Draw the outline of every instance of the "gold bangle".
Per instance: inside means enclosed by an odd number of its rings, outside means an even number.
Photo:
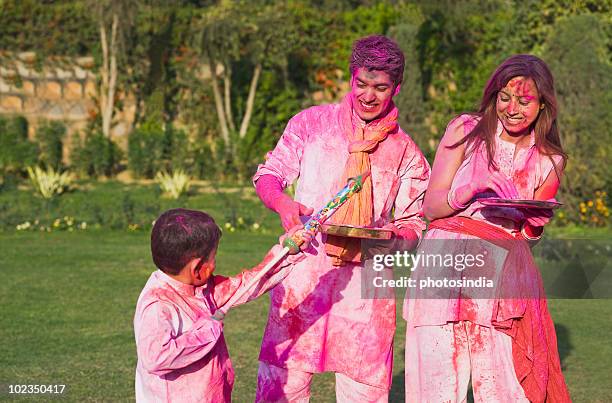
[[[468,207],[468,204],[462,205],[456,202],[455,197],[455,190],[457,189],[449,190],[447,194],[447,202],[448,204],[451,208],[452,209],[456,211],[462,210]]]
[[[542,235],[535,237],[528,235],[525,229],[527,223],[526,221],[521,224],[521,226],[520,231],[522,236],[527,240],[530,241],[536,241],[541,239]]]

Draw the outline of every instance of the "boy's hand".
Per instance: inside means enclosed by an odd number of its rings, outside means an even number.
[[[312,240],[313,236],[310,232],[305,231],[302,225],[296,225],[289,230],[286,234],[282,235],[279,239],[280,243],[285,247],[289,247],[290,249],[289,254],[293,255],[298,253],[307,249],[310,244]]]

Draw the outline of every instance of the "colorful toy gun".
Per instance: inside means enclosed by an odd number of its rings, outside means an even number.
[[[314,236],[319,230],[322,224],[334,214],[348,199],[361,190],[364,182],[371,173],[367,172],[356,177],[349,179],[346,186],[340,191],[320,210],[307,221],[304,226],[304,230],[310,233]],[[216,310],[212,318],[216,320],[223,320],[228,310],[268,273],[281,260],[289,253],[298,253],[300,249],[300,245],[304,242],[298,232],[292,237],[286,237],[282,244],[283,248],[280,253],[276,256],[243,288],[239,291],[222,307]]]

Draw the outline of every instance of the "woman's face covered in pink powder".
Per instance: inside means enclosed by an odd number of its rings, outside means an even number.
[[[399,91],[399,85],[395,87],[393,81],[386,72],[375,70],[369,71],[363,68],[358,68],[356,72],[352,77],[351,84],[352,89],[351,94],[353,107],[358,116],[363,120],[368,122],[378,118],[388,111],[393,98]]]
[[[497,114],[505,129],[510,134],[518,134],[527,133],[533,122],[537,119],[540,109],[539,93],[533,79],[520,76],[511,79],[506,86],[499,91],[496,104]]]

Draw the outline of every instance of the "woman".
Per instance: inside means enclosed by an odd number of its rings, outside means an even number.
[[[539,272],[533,261],[529,244],[537,242],[552,214],[551,210],[486,206],[485,198],[550,200],[556,195],[567,156],[561,146],[556,122],[557,106],[552,75],[543,60],[531,55],[514,55],[497,68],[486,85],[478,112],[459,116],[450,122],[438,149],[423,206],[426,217],[432,221],[420,249],[419,254],[454,253],[454,257],[467,252],[484,257],[487,265],[479,271],[458,271],[457,266],[446,271],[420,264],[412,275],[418,282],[433,275],[462,279],[484,274],[496,284],[488,293],[484,285],[479,289],[463,285],[430,291],[408,288],[403,317],[408,321],[406,340],[406,402],[461,402],[466,398],[470,375],[475,401],[547,401],[560,402],[571,401],[561,371],[553,324],[548,313]]]

